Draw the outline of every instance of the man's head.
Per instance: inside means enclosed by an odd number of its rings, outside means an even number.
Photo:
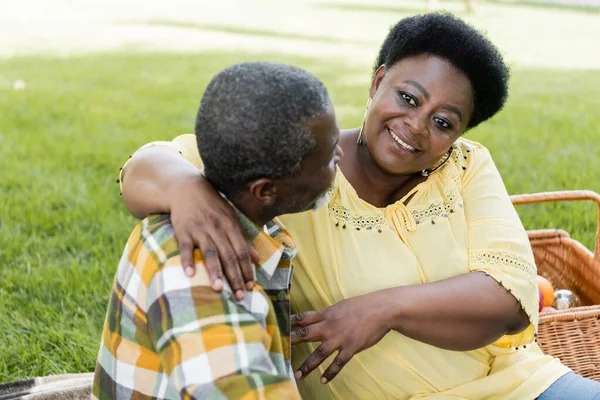
[[[248,214],[253,209],[260,218],[271,218],[276,215],[304,211],[315,207],[331,185],[334,178],[336,165],[342,155],[338,144],[339,130],[331,102],[324,84],[309,73],[298,68],[281,64],[261,62],[251,62],[234,65],[223,70],[213,78],[207,87],[198,110],[195,130],[200,154],[205,166],[205,175],[212,184]]]

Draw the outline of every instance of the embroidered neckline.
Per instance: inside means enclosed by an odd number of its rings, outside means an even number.
[[[427,180],[419,184],[405,196],[401,199],[385,208],[377,208],[371,205],[373,212],[367,215],[362,215],[352,212],[339,203],[339,199],[333,199],[329,206],[329,214],[332,220],[336,225],[345,228],[349,225],[358,230],[364,229],[369,230],[375,229],[379,230],[383,227],[394,229],[384,215],[385,210],[390,207],[406,207],[408,211],[414,219],[416,224],[427,222],[435,223],[435,218],[447,218],[459,208],[463,207],[462,198],[460,194],[460,188],[462,187],[461,172],[466,170],[466,161],[468,157],[464,154],[471,152],[470,146],[463,142],[455,144],[450,163],[447,163],[429,176]],[[444,200],[434,202],[422,207],[411,207],[411,202],[406,206],[402,203],[407,197],[421,190],[427,185],[431,186],[436,185],[435,181],[441,178],[442,173],[449,174],[452,182],[441,194]],[[355,197],[359,197],[341,171],[338,171],[339,178]]]
[[[341,225],[344,229],[348,224],[355,228],[366,229],[366,230],[379,229],[385,226],[389,227],[388,224],[380,210],[378,213],[370,215],[359,215],[352,213],[345,207],[338,203],[332,203],[329,208],[329,213],[332,220],[336,222],[336,226]]]

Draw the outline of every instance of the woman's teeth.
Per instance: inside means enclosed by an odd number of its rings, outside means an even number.
[[[392,131],[388,128],[388,131],[394,140],[402,147],[407,150],[412,152],[416,152],[418,150],[404,142]]]

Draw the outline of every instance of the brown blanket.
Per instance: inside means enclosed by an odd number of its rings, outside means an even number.
[[[23,381],[12,382],[4,384],[0,384],[0,400],[77,400],[90,399],[93,377],[93,373],[83,373],[79,374],[70,374],[41,377]]]

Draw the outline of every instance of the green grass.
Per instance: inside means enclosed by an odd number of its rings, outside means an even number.
[[[134,221],[123,207],[115,181],[119,165],[141,144],[150,140],[167,139],[192,130],[195,112],[204,87],[212,75],[225,66],[243,59],[260,58],[235,54],[213,53],[190,56],[165,54],[145,55],[104,54],[69,59],[28,57],[0,61],[0,279],[0,381],[57,373],[93,370],[109,290],[122,248]],[[596,159],[600,145],[599,117],[600,103],[600,74],[596,71],[513,70],[510,102],[502,113],[467,136],[488,145],[511,193],[584,188],[600,191],[600,166]],[[318,60],[259,56],[299,65],[317,74],[328,84],[343,128],[359,125],[366,97],[370,71],[328,64]],[[520,208],[527,228],[562,227],[589,247],[593,244],[596,213],[589,205]],[[26,90],[14,91],[11,84],[19,78],[28,82]]]

